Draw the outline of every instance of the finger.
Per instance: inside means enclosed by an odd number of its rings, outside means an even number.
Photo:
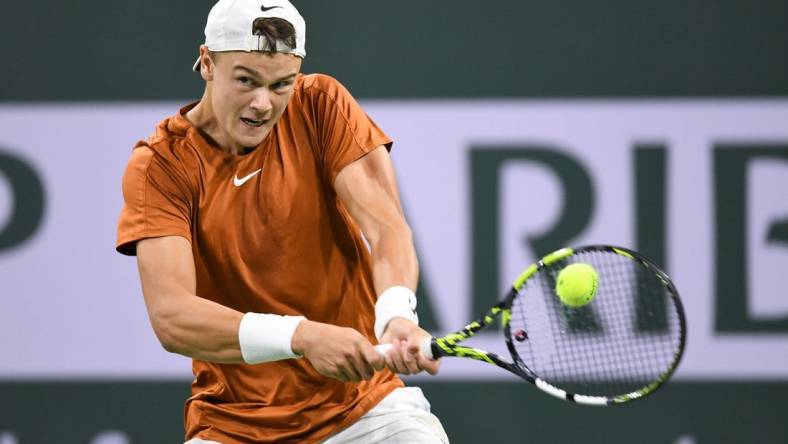
[[[366,364],[356,363],[354,369],[361,379],[358,380],[370,380],[374,374],[374,369],[370,366]]]
[[[407,351],[413,355],[421,355],[421,337],[411,336],[408,341],[407,346]]]
[[[403,347],[402,350],[403,355],[403,359],[407,367],[410,374],[415,374],[421,371],[418,361],[417,355],[411,353],[409,347]]]
[[[375,348],[372,344],[365,340],[361,344],[359,351],[359,355],[363,369],[362,376],[367,380],[371,379],[374,375],[376,371],[381,370],[385,367],[385,359]]]
[[[357,371],[364,380],[370,380],[374,375],[376,370],[372,362],[380,363],[384,360],[382,357],[367,340],[365,340],[358,345],[357,353],[352,356],[352,361]]]
[[[409,366],[414,373],[417,373],[426,368],[423,365],[424,358],[421,352],[421,344],[423,337],[417,334],[413,334],[408,338],[407,345],[408,362]]]
[[[391,342],[392,347],[387,353],[386,357],[387,363],[387,367],[392,371],[396,373],[400,373],[401,368],[398,364],[397,360],[399,355],[397,341],[396,339]]]
[[[440,360],[434,360],[426,358],[421,355],[417,356],[419,367],[431,375],[435,375],[438,373],[440,365]]]
[[[392,342],[392,347],[387,353],[385,357],[386,366],[389,370],[393,372],[398,373],[398,369],[395,362],[394,361],[394,357],[396,353],[393,348],[393,344]]]
[[[334,370],[329,372],[324,373],[324,376],[327,376],[338,380],[342,382],[347,382],[348,380],[347,376],[338,368]]]
[[[392,361],[391,357],[388,356],[388,354],[385,358],[385,367],[389,370],[393,372],[396,372],[396,369]]]
[[[366,366],[363,359],[360,355],[358,351],[355,352],[346,356],[345,368],[350,372],[350,376],[352,376],[354,381],[359,381],[362,379],[366,379],[365,375],[366,371]]]
[[[380,354],[375,348],[370,345],[369,347],[364,347],[362,350],[365,360],[371,368],[372,373],[373,372],[381,370],[386,367],[386,361],[385,356]]]
[[[348,381],[358,382],[362,379],[361,376],[351,361],[347,361],[342,365],[340,366],[340,370],[345,377],[346,377]]]
[[[419,371],[415,361],[415,357],[414,357],[408,352],[406,343],[403,340],[400,345],[399,353],[400,353],[402,365],[405,367],[403,373],[408,375],[418,373]]]
[[[371,379],[374,374],[375,370],[371,363],[368,360],[368,356],[362,351],[359,352],[359,355],[353,357],[353,363],[357,372],[358,372],[362,379],[367,380]],[[372,353],[377,355],[373,348]]]
[[[394,372],[402,374],[410,374],[408,367],[404,361],[404,356],[402,344],[401,340],[396,340],[393,342],[394,346],[390,354],[394,368]]]

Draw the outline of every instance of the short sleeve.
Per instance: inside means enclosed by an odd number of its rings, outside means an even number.
[[[116,248],[118,252],[127,255],[136,255],[136,242],[148,238],[168,236],[172,235],[181,236],[191,241],[191,222],[192,206],[191,191],[184,177],[174,168],[154,153],[152,149],[146,146],[142,146],[135,149],[127,165],[123,179],[123,189],[124,205],[119,218]]]
[[[314,127],[317,133],[318,151],[329,182],[333,184],[335,178],[343,168],[381,145],[391,148],[392,141],[363,110],[344,86],[330,76],[320,75],[313,75],[306,87],[306,96],[310,101],[311,115]]]

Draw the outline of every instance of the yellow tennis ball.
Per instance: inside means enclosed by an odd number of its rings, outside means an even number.
[[[556,285],[556,291],[562,303],[570,307],[577,308],[585,305],[591,301],[595,296],[598,284],[598,276],[596,270],[590,265],[582,263],[574,263],[563,268],[558,275]]]

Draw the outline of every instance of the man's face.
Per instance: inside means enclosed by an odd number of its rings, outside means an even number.
[[[302,63],[302,59],[292,54],[252,52],[225,52],[212,54],[212,59],[202,70],[203,78],[209,82],[208,95],[213,112],[214,122],[206,129],[222,148],[240,152],[247,147],[255,147],[261,143],[284,112],[294,89],[294,82]]]

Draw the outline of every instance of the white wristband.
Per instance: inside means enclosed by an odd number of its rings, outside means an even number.
[[[271,314],[250,313],[245,314],[241,321],[238,334],[241,352],[245,363],[253,364],[299,357],[292,351],[291,344],[292,336],[299,323],[306,318],[299,316],[283,316]]]
[[[376,303],[375,310],[376,318],[374,328],[376,337],[379,341],[389,322],[396,317],[401,317],[410,320],[418,325],[418,317],[416,311],[416,297],[413,291],[406,287],[402,286],[395,286],[387,289],[380,295]]]

